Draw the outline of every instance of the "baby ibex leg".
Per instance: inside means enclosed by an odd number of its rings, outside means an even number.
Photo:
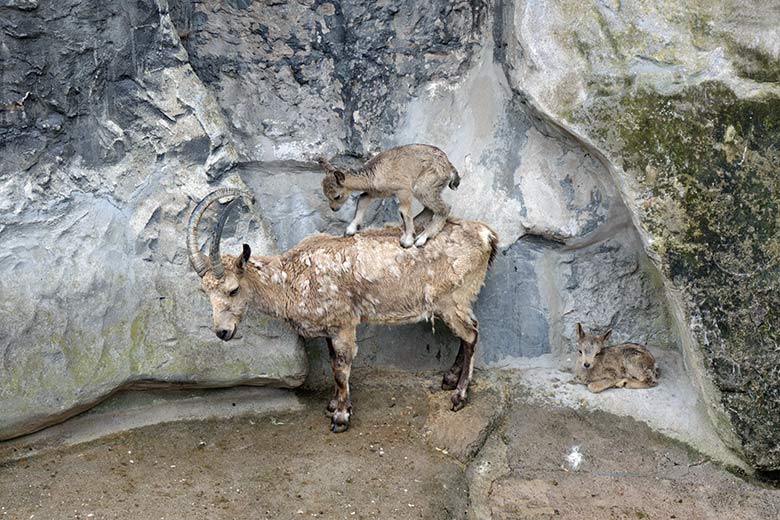
[[[616,385],[617,382],[613,379],[604,379],[591,382],[587,385],[589,390],[594,393],[599,393],[603,391]]]
[[[653,381],[643,381],[635,379],[626,378],[624,387],[628,388],[637,389],[648,388],[656,386],[657,382]]]
[[[356,211],[353,219],[348,226],[346,230],[346,236],[353,236],[362,226],[366,210],[373,199],[369,194],[364,192],[359,196],[356,207]]]
[[[335,383],[336,405],[331,421],[331,430],[337,434],[348,429],[352,410],[349,388],[349,379],[355,346],[355,332],[354,328],[350,330],[342,330],[336,337],[332,338],[333,352],[332,364]]]
[[[405,248],[411,247],[414,242],[414,226],[411,211],[412,199],[411,194],[403,192],[398,194],[399,212],[403,221],[403,234],[400,241],[401,246]]]
[[[417,198],[424,206],[432,211],[434,215],[431,221],[420,235],[418,235],[415,241],[415,245],[419,247],[423,246],[428,240],[434,238],[443,228],[450,211],[450,207],[442,198],[440,193],[436,192],[432,193],[418,194]]]

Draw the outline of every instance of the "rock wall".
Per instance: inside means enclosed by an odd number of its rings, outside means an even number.
[[[529,1],[502,4],[507,76],[512,86],[526,96],[539,114],[571,133],[606,163],[648,251],[665,278],[691,373],[709,401],[712,418],[723,436],[759,470],[780,470],[780,392],[776,321],[778,309],[777,277],[780,258],[777,206],[780,189],[778,143],[780,139],[780,37],[776,29],[780,6],[777,2],[646,2]]]
[[[237,160],[219,106],[191,68],[163,6],[152,2],[116,3],[75,1],[55,3],[5,3],[0,6],[2,69],[0,96],[0,144],[3,158],[0,181],[0,439],[32,431],[85,409],[120,387],[143,384],[177,384],[225,386],[241,383],[298,386],[306,376],[306,359],[300,340],[282,325],[260,317],[247,320],[238,342],[222,343],[210,330],[210,307],[187,260],[184,225],[196,201],[211,190],[210,183]],[[248,214],[243,230],[253,236],[259,250],[274,251],[273,240],[262,228],[259,214]]]
[[[777,271],[776,151],[777,38],[762,17],[723,0],[715,3],[478,1],[174,0],[139,0],[110,7],[94,1],[42,5],[34,1],[0,3],[2,69],[0,204],[0,273],[12,283],[2,285],[0,395],[0,435],[15,435],[83,407],[121,385],[148,380],[216,385],[250,381],[294,386],[302,379],[307,363],[299,341],[280,324],[249,316],[242,341],[219,345],[208,329],[210,312],[185,259],[183,225],[194,201],[220,182],[247,185],[258,201],[230,230],[259,251],[285,250],[313,231],[342,233],[353,206],[332,214],[320,193],[315,158],[323,153],[349,163],[396,144],[425,141],[443,148],[464,177],[460,191],[445,193],[456,215],[486,221],[500,233],[502,248],[476,306],[482,330],[478,360],[482,367],[511,365],[514,359],[551,353],[564,364],[570,355],[577,320],[593,328],[614,327],[614,338],[684,349],[691,376],[697,380],[723,436],[759,469],[780,469],[776,438],[776,338],[769,329],[776,296],[769,282]],[[361,327],[359,364],[382,364],[417,369],[450,365],[457,344],[442,327],[421,324],[399,328]],[[376,202],[370,216],[373,225],[398,219],[394,200]],[[321,344],[307,344],[315,370],[325,374]]]

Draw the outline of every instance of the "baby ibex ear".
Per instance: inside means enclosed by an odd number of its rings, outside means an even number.
[[[334,175],[336,181],[339,186],[342,186],[345,178],[345,176],[343,172],[333,167],[327,159],[323,157],[318,158],[318,163],[326,172],[326,174],[330,174]]]
[[[327,159],[323,157],[319,157],[317,161],[321,168],[322,168],[328,173],[332,172],[333,171],[333,167],[332,166]]]
[[[612,329],[608,329],[603,335],[601,339],[603,340],[601,341],[605,341],[611,336],[612,332]]]
[[[243,270],[251,255],[251,247],[247,244],[243,244],[243,249],[242,254],[237,257],[235,261],[236,268],[240,271],[244,271]]]
[[[580,340],[584,339],[586,334],[585,333],[581,324],[579,321],[576,325],[576,330],[579,341]]]

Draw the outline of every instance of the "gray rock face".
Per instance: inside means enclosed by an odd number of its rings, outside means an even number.
[[[113,8],[102,3],[73,2],[18,10],[0,7],[4,67],[0,125],[3,161],[0,177],[0,272],[3,280],[0,291],[0,439],[22,434],[81,411],[122,386],[142,384],[176,384],[226,386],[241,383],[297,386],[306,376],[306,360],[299,339],[282,325],[260,317],[248,317],[238,341],[223,344],[211,332],[210,304],[199,291],[199,281],[187,262],[184,227],[195,201],[210,191],[209,180],[235,160],[218,106],[188,65],[167,17],[152,2]],[[251,213],[244,220],[244,233],[251,233],[259,251],[272,252],[275,246]]]
[[[768,224],[752,231],[746,225],[775,203],[776,180],[765,174],[777,165],[770,138],[779,128],[771,111],[777,91],[778,36],[766,21],[725,0],[698,7],[659,7],[652,2],[484,1],[243,1],[140,0],[130,5],[73,0],[59,3],[0,2],[2,74],[0,140],[4,160],[0,174],[0,274],[10,282],[1,287],[0,437],[18,434],[84,407],[119,386],[141,380],[219,385],[255,380],[294,386],[304,377],[306,360],[298,340],[280,324],[255,316],[244,321],[242,340],[221,345],[209,331],[210,311],[187,264],[182,227],[193,203],[218,183],[247,185],[259,204],[229,224],[228,253],[244,238],[259,253],[287,249],[314,231],[342,233],[354,207],[349,203],[336,214],[326,206],[314,160],[320,154],[354,162],[391,145],[423,141],[443,148],[463,176],[460,190],[444,192],[456,216],[486,221],[499,232],[502,247],[475,308],[481,324],[480,367],[504,366],[519,358],[551,353],[563,362],[571,354],[577,320],[591,329],[613,327],[614,338],[682,349],[722,434],[759,469],[780,469],[776,447],[776,354],[755,344],[773,345],[771,310],[757,320],[741,310],[749,292],[776,271],[776,228]],[[408,369],[443,368],[452,362],[458,345],[443,325],[427,323],[394,328],[360,327],[358,365],[384,364]],[[723,193],[716,207],[731,207],[726,187],[704,192],[690,177],[707,178],[706,171],[736,172],[751,210],[737,218],[698,210],[696,193]],[[727,236],[751,261],[744,266],[733,249],[715,262],[703,262],[715,236]],[[371,226],[398,220],[395,201],[377,201],[368,216]],[[317,374],[328,373],[322,345],[312,340],[308,353]],[[717,81],[704,97],[682,87]],[[747,253],[750,243],[768,243],[768,254]],[[764,192],[750,191],[748,178],[760,178]],[[713,225],[703,230],[690,223],[700,216]],[[780,308],[761,295],[762,308]],[[717,277],[718,265],[735,275]],[[754,387],[746,374],[762,374]],[[731,222],[734,233],[713,223]],[[706,303],[728,300],[727,309]]]
[[[780,470],[780,383],[776,374],[779,361],[777,327],[778,298],[775,286],[780,263],[778,221],[765,215],[776,214],[779,189],[777,144],[780,140],[780,37],[776,29],[780,8],[777,2],[683,2],[672,7],[654,2],[546,2],[530,0],[504,6],[502,32],[506,47],[505,69],[511,87],[524,95],[540,116],[562,127],[597,153],[607,166],[652,259],[665,278],[688,366],[708,403],[711,415],[723,438],[760,470]]]

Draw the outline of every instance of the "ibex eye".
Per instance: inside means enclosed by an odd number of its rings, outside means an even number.
[[[237,295],[238,295],[239,291],[239,287],[236,287],[236,288],[231,291],[230,290],[229,296],[233,297]]]
[[[582,354],[582,350],[578,350],[578,353],[581,354]]]

